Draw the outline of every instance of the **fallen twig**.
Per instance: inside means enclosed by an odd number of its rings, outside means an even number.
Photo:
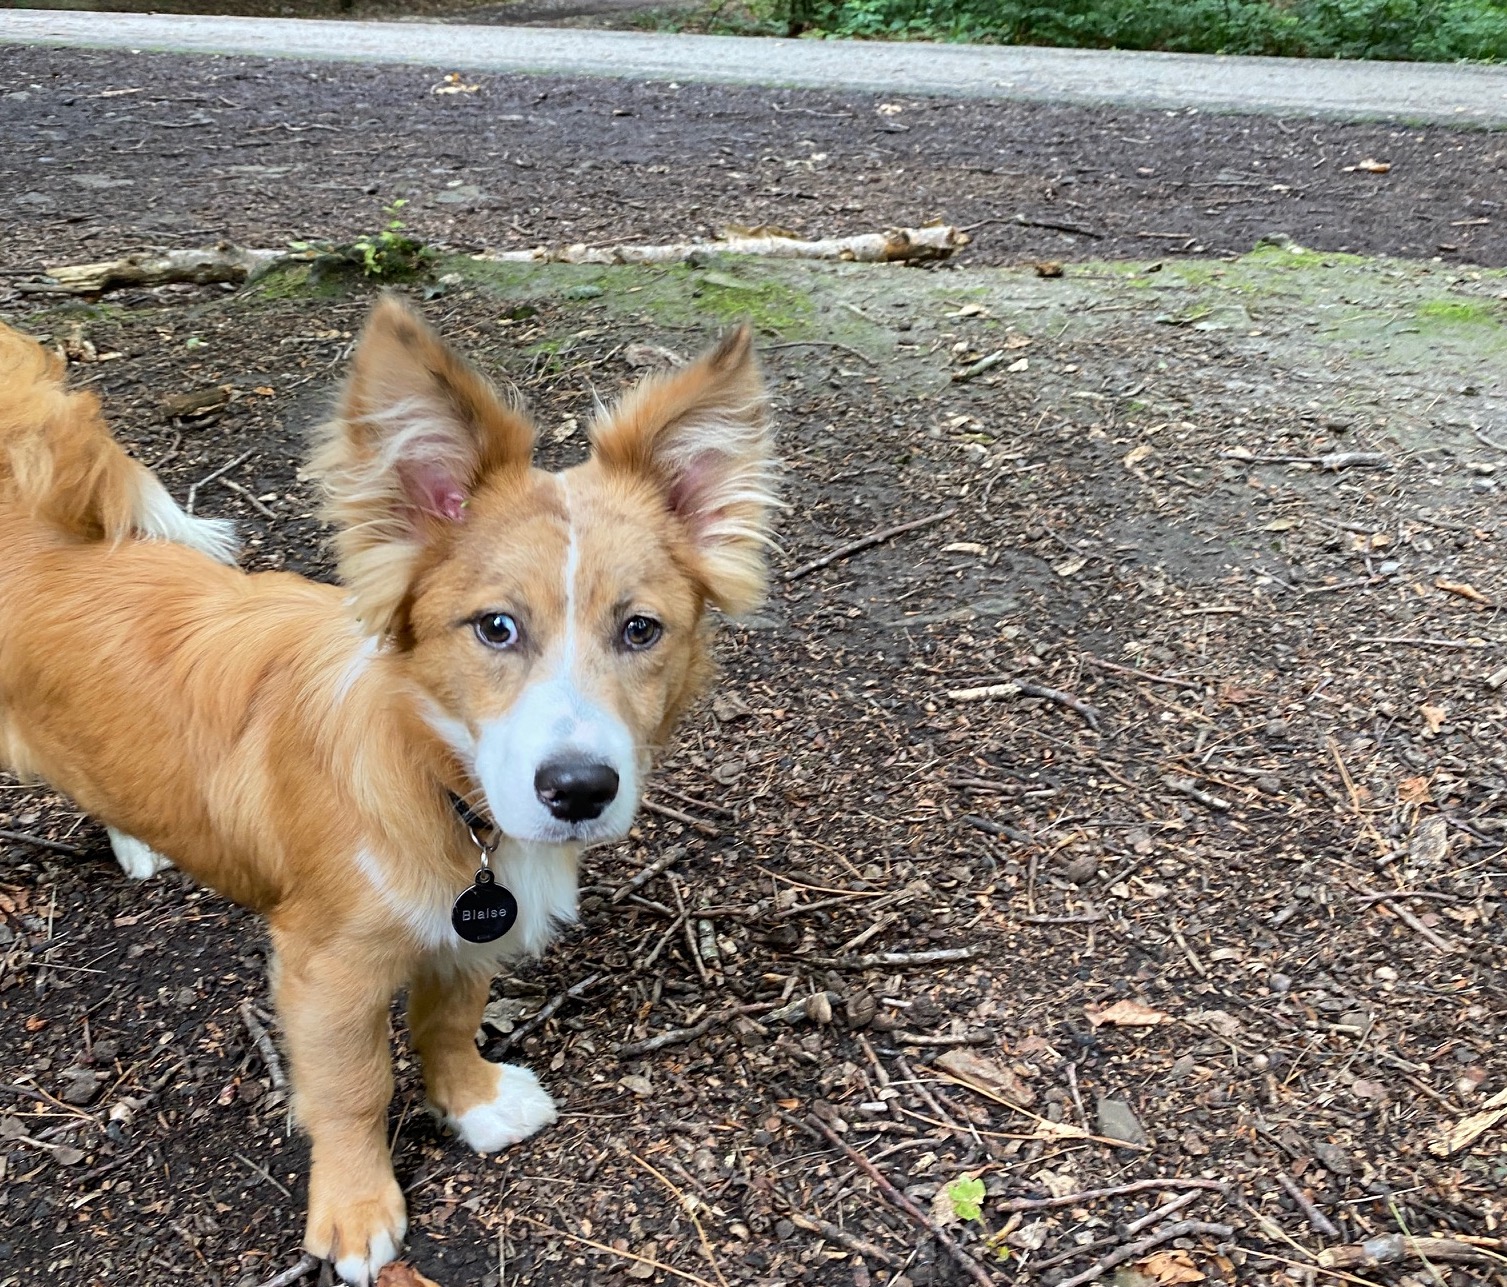
[[[696,1039],[737,1014],[738,1010],[726,1010],[709,1015],[689,1027],[668,1030],[651,1038],[636,1042],[620,1044],[614,1047],[614,1052],[621,1060],[655,1052],[666,1047]]]
[[[595,973],[557,994],[527,1020],[502,1037],[499,1047],[499,1053],[506,1051],[548,1021],[568,999],[577,999],[598,982],[603,975]]]
[[[1222,1181],[1201,1179],[1158,1178],[1131,1182],[1121,1185],[1098,1189],[1081,1191],[1063,1196],[1037,1199],[1021,1198],[1007,1200],[993,1208],[1005,1212],[1045,1210],[1077,1205],[1087,1201],[1120,1196],[1151,1190],[1179,1190],[1184,1189],[1225,1191],[1226,1186]]]
[[[27,833],[8,830],[0,830],[0,840],[6,840],[73,857],[85,857],[85,850],[67,843],[34,836]]]
[[[1478,427],[1473,427],[1472,431],[1475,437],[1485,445],[1495,450],[1503,452],[1507,452],[1507,444],[1501,443],[1492,439],[1486,434],[1484,430]]]
[[[842,546],[810,562],[784,573],[782,579],[788,583],[798,580],[833,563],[898,536],[946,520],[956,513],[955,507],[926,517],[877,531]]]
[[[1342,1236],[1339,1230],[1305,1193],[1301,1187],[1284,1171],[1278,1171],[1276,1175],[1278,1182],[1297,1204],[1307,1218],[1312,1229],[1330,1238],[1338,1238]]]
[[[698,1275],[682,1270],[658,1260],[638,1254],[630,1250],[617,1248],[572,1233],[522,1213],[516,1213],[518,1218],[552,1234],[600,1252],[668,1273],[677,1278],[696,1284],[700,1287],[718,1287],[713,1282]]]
[[[788,1209],[791,1222],[800,1228],[820,1234],[824,1238],[857,1254],[891,1268],[900,1265],[898,1259],[886,1250],[832,1223],[804,1213],[791,1204]]]
[[[1414,1259],[1423,1261],[1491,1263],[1503,1263],[1505,1258],[1470,1243],[1446,1238],[1414,1237],[1393,1233],[1366,1240],[1362,1243],[1326,1248],[1317,1253],[1317,1262],[1324,1267],[1339,1269],[1373,1268]]]
[[[707,838],[716,838],[721,834],[716,825],[703,819],[699,819],[680,810],[645,798],[641,803],[641,807],[647,812],[681,822]]]
[[[256,1017],[249,1001],[243,1001],[239,1008],[239,1012],[253,1042],[260,1054],[276,1089],[281,1090],[287,1086],[287,1081],[278,1052],[267,1030]]]
[[[263,1282],[259,1287],[288,1287],[319,1268],[321,1261],[317,1258],[306,1253],[295,1264],[281,1271]]]
[[[1177,1197],[1139,1218],[1126,1224],[1124,1228],[1127,1234],[1134,1235],[1161,1222],[1169,1216],[1198,1200],[1200,1195],[1198,1190],[1191,1190]]]
[[[831,1143],[837,1147],[873,1180],[883,1196],[933,1237],[974,1282],[984,1287],[992,1287],[991,1278],[982,1265],[908,1197],[896,1188],[869,1159],[849,1145],[825,1123],[813,1116],[808,1116],[807,1122]]]
[[[1143,1255],[1146,1251],[1173,1239],[1198,1234],[1203,1234],[1224,1238],[1232,1237],[1233,1229],[1230,1225],[1192,1220],[1173,1223],[1142,1239],[1126,1245],[1103,1257],[1088,1269],[1073,1277],[1062,1281],[1056,1287],[1077,1287],[1097,1279],[1118,1265]]]
[[[277,515],[269,508],[247,488],[238,482],[229,478],[221,476],[213,480],[219,485],[239,495],[255,510],[269,520],[276,521]]]
[[[1029,218],[1022,213],[1016,213],[1013,221],[1018,225],[1065,232],[1071,234],[1096,239],[1103,239],[1105,234],[1081,226],[1059,221],[1044,220]]]
[[[1023,696],[1037,698],[1067,707],[1078,713],[1093,731],[1100,731],[1102,715],[1097,708],[1066,692],[1019,679],[1010,679],[987,685],[946,691],[950,700],[961,702],[985,701]]]
[[[1203,691],[1204,684],[1194,681],[1151,673],[1138,668],[1108,661],[1091,654],[1079,653],[1080,659],[1088,664],[1102,669],[1140,679],[1153,683],[1195,691]]]
[[[185,502],[185,512],[191,516],[194,514],[195,504],[199,490],[221,477],[232,469],[244,462],[253,454],[254,449],[250,449],[205,476],[189,487]]]
[[[1209,808],[1219,811],[1229,811],[1232,807],[1231,802],[1225,798],[1211,794],[1197,787],[1192,780],[1167,775],[1162,778],[1163,784],[1169,789],[1184,795]]]
[[[812,957],[804,958],[810,963],[838,969],[861,969],[943,963],[970,960],[978,954],[978,949],[970,946],[961,948],[937,949],[908,952],[882,952],[853,957]]]
[[[1449,954],[1456,950],[1454,945],[1442,938],[1399,901],[1385,898],[1374,899],[1374,906],[1384,908],[1421,937],[1440,954]]]
[[[661,856],[650,863],[612,893],[609,902],[617,903],[636,892],[684,856],[685,850],[683,846],[674,846],[667,849]]]
[[[1374,644],[1405,645],[1467,650],[1487,650],[1493,647],[1492,643],[1477,639],[1457,640],[1444,638],[1403,636],[1352,637],[1351,643]]]
[[[1303,464],[1318,465],[1323,471],[1334,472],[1347,468],[1358,467],[1392,469],[1394,464],[1385,454],[1376,452],[1340,452],[1317,456],[1257,456],[1241,449],[1221,453],[1222,458],[1235,460],[1249,464]]]

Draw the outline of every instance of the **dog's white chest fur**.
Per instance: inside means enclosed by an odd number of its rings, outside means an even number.
[[[505,837],[490,861],[498,883],[510,890],[518,902],[518,918],[508,933],[490,943],[471,943],[457,936],[451,921],[452,904],[462,890],[431,878],[422,883],[401,879],[399,864],[365,849],[356,854],[356,865],[391,913],[427,953],[452,959],[457,966],[489,966],[506,959],[540,955],[561,927],[576,920],[577,906],[579,846],[519,841]]]

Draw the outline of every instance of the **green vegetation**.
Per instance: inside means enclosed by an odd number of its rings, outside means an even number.
[[[712,29],[897,39],[933,39],[1027,45],[1330,58],[1438,61],[1507,61],[1507,0],[744,0],[746,7],[738,12],[735,0],[723,0],[698,23]]]

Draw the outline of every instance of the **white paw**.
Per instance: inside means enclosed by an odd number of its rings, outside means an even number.
[[[444,1121],[472,1148],[483,1154],[496,1151],[527,1138],[545,1126],[554,1123],[558,1116],[553,1100],[543,1089],[533,1072],[520,1066],[503,1064],[497,1066],[498,1078],[496,1091],[491,1101],[476,1106],[457,1117],[447,1116]]]
[[[401,1230],[396,1241],[386,1232],[379,1232],[372,1236],[365,1255],[350,1255],[340,1257],[335,1263],[335,1271],[342,1281],[354,1287],[368,1287],[375,1282],[381,1268],[396,1258],[402,1235]]]
[[[153,850],[142,842],[113,828],[106,827],[107,833],[113,852],[124,873],[131,879],[144,880],[173,865],[169,859]]]

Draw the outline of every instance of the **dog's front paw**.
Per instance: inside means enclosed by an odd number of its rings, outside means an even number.
[[[311,1195],[305,1249],[313,1255],[332,1262],[341,1281],[354,1287],[371,1287],[382,1267],[395,1259],[406,1232],[406,1214],[403,1196],[395,1180],[389,1179],[378,1194],[356,1197],[338,1183],[325,1187],[311,1179]]]
[[[480,1153],[494,1152],[527,1138],[543,1127],[556,1121],[558,1116],[553,1100],[541,1086],[533,1072],[520,1066],[503,1064],[496,1066],[497,1078],[496,1089],[491,1099],[475,1106],[457,1116],[446,1116],[445,1121],[467,1144]]]

